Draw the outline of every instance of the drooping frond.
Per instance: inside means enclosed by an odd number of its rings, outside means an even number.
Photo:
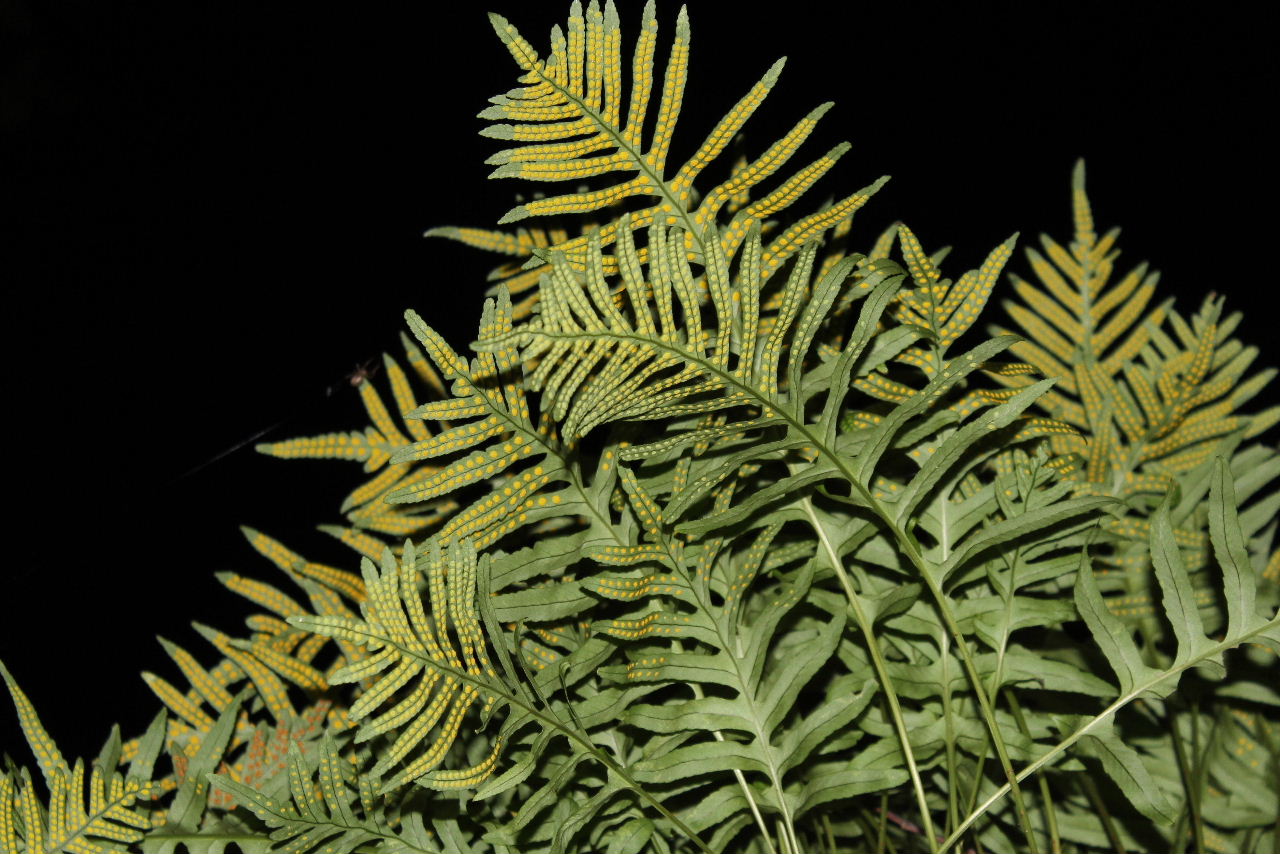
[[[237,685],[246,681],[253,685],[274,725],[284,725],[317,714],[314,705],[299,706],[289,697],[291,686],[314,699],[328,689],[326,670],[356,660],[363,654],[357,647],[337,641],[337,660],[327,665],[321,662],[334,644],[331,638],[309,634],[286,623],[288,617],[310,614],[355,616],[348,603],[360,604],[365,594],[362,580],[346,571],[308,561],[277,541],[248,527],[243,531],[255,549],[273,562],[296,585],[307,594],[307,606],[273,585],[233,573],[219,573],[218,578],[227,588],[265,610],[245,620],[253,634],[241,640],[209,627],[197,625],[197,630],[223,657],[211,667],[202,664],[186,649],[161,637],[161,643],[189,685],[184,692],[156,673],[143,673],[146,683],[173,713],[170,736],[187,738],[191,729],[195,743],[230,702]],[[329,716],[331,725],[343,729],[343,713],[326,703],[319,717]],[[249,737],[250,727],[237,736]]]
[[[1258,579],[1244,544],[1245,540],[1234,504],[1228,466],[1222,458],[1215,461],[1209,501],[1214,519],[1212,536],[1214,559],[1221,573],[1220,588],[1229,604],[1229,615],[1220,637],[1206,632],[1192,579],[1184,564],[1170,518],[1172,496],[1167,497],[1153,516],[1148,544],[1165,614],[1175,642],[1172,657],[1152,649],[1143,654],[1130,629],[1107,608],[1091,569],[1083,559],[1075,586],[1075,602],[1092,636],[1117,678],[1119,694],[1104,713],[1079,722],[1070,734],[1069,742],[1087,738],[1093,750],[1102,752],[1102,767],[1122,786],[1151,779],[1140,756],[1111,732],[1114,710],[1142,696],[1166,697],[1175,690],[1183,673],[1194,667],[1219,678],[1225,673],[1224,653],[1250,641],[1264,643],[1280,653],[1280,613],[1260,613],[1256,607]],[[1169,809],[1157,788],[1149,784],[1143,791],[1128,793],[1135,805],[1154,818],[1169,818]]]

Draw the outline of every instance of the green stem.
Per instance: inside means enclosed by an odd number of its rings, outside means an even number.
[[[952,705],[951,676],[950,665],[951,661],[949,635],[943,630],[938,637],[939,660],[941,670],[942,704],[945,732],[945,755],[948,781],[947,792],[947,831],[959,822],[958,788],[959,784],[954,713]],[[950,556],[951,548],[948,489],[943,488],[934,504],[939,518],[940,556],[944,565]],[[943,431],[942,439],[951,431]]]
[[[888,803],[889,805],[888,793],[881,795],[881,804],[878,819],[877,854],[884,854],[887,846],[891,852],[893,847],[892,841],[888,839],[887,830]]]
[[[1176,825],[1173,840],[1175,846],[1180,845],[1185,826],[1185,822],[1188,815],[1191,826],[1191,833],[1195,854],[1205,854],[1204,831],[1200,813],[1200,799],[1196,780],[1198,776],[1193,768],[1178,728],[1176,714],[1171,714],[1168,721],[1174,753],[1186,799],[1186,806]],[[1192,711],[1193,731],[1197,715]],[[1171,711],[1174,706],[1170,704]]]
[[[937,841],[923,785],[910,743],[904,716],[871,622],[862,609],[859,598],[827,532],[815,512],[810,498],[806,496],[800,502],[844,591],[856,623],[864,638],[873,667],[887,699],[893,724],[899,738],[916,798],[925,834],[931,852],[938,852]]]
[[[1115,854],[1127,854],[1127,851],[1116,829],[1105,801],[1101,796],[1094,780],[1087,774],[1079,774],[1077,779],[1092,807],[1096,811],[1112,849]]]
[[[1229,638],[1204,649],[1198,654],[1133,686],[1130,691],[1122,695],[1099,714],[1081,726],[1077,730],[1020,771],[1015,779],[1020,782],[1055,760],[1081,739],[1143,694],[1156,688],[1162,682],[1242,644],[1261,633],[1280,627],[1279,615],[1234,638]],[[995,803],[1011,791],[1011,783],[1005,783],[984,801],[945,841],[942,848],[944,852],[958,841],[962,834]]]
[[[476,342],[476,349],[484,351],[521,337],[537,338],[550,342],[581,342],[586,339],[609,340],[658,351],[665,351],[721,381],[726,388],[736,388],[743,399],[754,399],[769,413],[782,419],[811,446],[832,463],[862,503],[880,520],[929,590],[941,619],[953,639],[1004,771],[1008,789],[1012,792],[1019,822],[1026,836],[1030,854],[1039,854],[1035,836],[1009,755],[972,654],[946,597],[935,575],[937,569],[925,558],[911,535],[859,479],[850,466],[850,460],[828,447],[824,441],[804,419],[771,399],[766,394],[723,366],[688,351],[675,343],[632,332],[593,330],[571,334],[538,330],[505,333],[489,340]],[[852,590],[845,572],[836,560],[837,572],[846,588],[846,595]]]
[[[835,839],[834,830],[831,825],[829,816],[824,813],[821,817],[821,821],[823,832],[822,837],[827,850],[831,854],[837,854],[837,844]]]
[[[1042,808],[1052,854],[1062,854],[1062,847],[1051,790],[1047,779],[1042,775],[1037,778],[1042,802]],[[1021,732],[1031,740],[1031,732],[1020,704],[1011,689],[1005,689],[1002,693]]]

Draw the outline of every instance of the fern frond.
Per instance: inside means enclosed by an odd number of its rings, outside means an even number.
[[[291,624],[366,647],[372,654],[345,667],[331,677],[336,684],[376,678],[350,710],[351,717],[359,723],[358,742],[398,730],[396,741],[380,756],[372,772],[379,777],[399,765],[401,770],[381,787],[384,792],[425,777],[439,765],[456,739],[465,715],[479,702],[483,713],[492,707],[497,697],[479,686],[497,675],[489,661],[479,626],[475,602],[476,558],[474,549],[464,542],[443,553],[436,543],[427,554],[425,579],[430,598],[430,619],[423,607],[417,585],[421,576],[413,543],[407,541],[399,566],[389,550],[383,555],[381,573],[367,558],[362,565],[368,599],[362,608],[364,620],[332,616],[292,617]],[[430,778],[431,784],[443,788],[477,785],[493,771],[502,744],[499,739],[486,759],[468,769],[440,771]],[[412,682],[412,687],[404,698],[395,702],[396,692]],[[431,731],[438,732],[424,752],[417,752]]]
[[[24,768],[18,777],[7,774],[0,778],[0,848],[4,853],[77,851],[87,854],[126,851],[114,843],[130,844],[141,840],[151,825],[149,819],[133,809],[140,796],[140,786],[136,780],[126,781],[95,766],[87,779],[87,799],[84,761],[78,760],[70,772],[59,771],[52,780],[47,808],[39,802],[31,778]]]
[[[48,794],[47,801],[40,796],[27,769],[6,768],[0,774],[0,851],[4,854],[74,852],[94,854],[127,850],[118,846],[138,842],[154,824],[145,803],[159,795],[159,788],[152,783],[154,763],[160,751],[164,725],[161,717],[140,744],[127,775],[116,770],[122,754],[118,731],[114,731],[100,758],[87,770],[83,759],[69,765],[40,721],[33,706],[6,667],[0,661],[0,673],[17,710],[19,722],[41,772]]]
[[[599,425],[622,420],[674,418],[746,405],[760,407],[751,427],[782,423],[771,413],[774,406],[800,407],[798,381],[823,318],[853,268],[852,260],[837,265],[808,291],[815,247],[800,254],[783,287],[784,301],[768,335],[759,335],[760,293],[767,280],[761,266],[763,248],[756,231],[746,240],[742,289],[731,287],[727,260],[713,250],[706,271],[715,325],[705,330],[700,323],[701,301],[688,265],[679,250],[682,232],[651,225],[648,245],[666,249],[649,255],[647,276],[642,273],[628,218],[624,217],[618,239],[626,311],[617,307],[605,285],[605,267],[598,240],[593,234],[586,274],[579,273],[562,258],[552,263],[552,273],[544,279],[541,314],[518,327],[478,341],[475,346],[484,353],[522,344],[521,361],[538,363],[528,379],[529,387],[541,391],[545,406],[569,437],[583,436]],[[861,352],[874,326],[848,351]],[[742,329],[735,349],[733,329]],[[789,399],[779,392],[794,387]]]
[[[270,837],[285,850],[299,854],[350,854],[368,842],[383,841],[385,850],[409,851],[436,854],[441,850],[424,826],[420,816],[411,813],[400,825],[400,833],[393,830],[373,793],[377,778],[370,774],[357,775],[349,761],[340,755],[333,739],[326,734],[320,741],[318,755],[311,762],[294,743],[288,747],[289,782],[288,796],[292,804],[279,795],[266,793],[222,774],[209,774],[210,782],[245,807],[274,830]]]
[[[915,325],[928,330],[936,348],[917,345],[898,355],[897,360],[923,369],[931,375],[942,368],[940,353],[950,347],[978,318],[1011,254],[1018,235],[1014,235],[993,250],[978,269],[967,272],[955,283],[941,277],[941,272],[930,257],[926,255],[918,239],[903,223],[897,227],[898,242],[915,287],[900,291],[893,315],[900,323]]]
[[[426,505],[407,507],[386,503],[386,497],[406,483],[429,477],[436,469],[432,466],[415,466],[394,460],[397,454],[412,443],[431,439],[431,432],[422,420],[406,416],[418,408],[417,395],[407,373],[395,359],[383,354],[384,372],[389,383],[394,406],[390,410],[371,379],[365,378],[358,384],[358,390],[371,423],[363,432],[340,432],[257,445],[259,453],[285,459],[310,458],[346,459],[362,463],[364,471],[375,475],[351,492],[344,500],[341,507],[353,529],[353,533],[393,539],[418,534],[436,525],[456,507],[451,501],[442,500]],[[406,340],[405,347],[410,363],[418,377],[436,395],[444,392],[439,377],[413,345]]]
[[[1215,461],[1208,502],[1214,516],[1214,554],[1222,573],[1221,590],[1235,602],[1221,637],[1209,637],[1199,613],[1190,576],[1179,553],[1171,521],[1172,498],[1167,498],[1154,514],[1148,543],[1168,622],[1176,642],[1172,657],[1153,647],[1140,647],[1130,628],[1108,610],[1086,556],[1083,552],[1074,585],[1076,605],[1093,640],[1116,676],[1119,691],[1109,695],[1110,702],[1096,714],[1062,719],[1064,738],[1017,773],[1021,781],[1079,744],[1087,755],[1095,756],[1134,806],[1166,828],[1175,812],[1169,800],[1176,795],[1169,787],[1153,785],[1149,761],[1112,730],[1121,711],[1141,697],[1165,698],[1175,690],[1183,674],[1193,668],[1221,674],[1224,653],[1250,642],[1262,643],[1280,652],[1280,613],[1263,614],[1253,605],[1258,576],[1242,546],[1244,538],[1231,493],[1229,467],[1224,459]],[[1007,783],[991,795],[951,834],[950,844],[1010,789]]]
[[[404,462],[441,457],[456,457],[423,476],[414,476],[387,495],[387,501],[399,504],[435,501],[483,480],[494,484],[489,493],[455,510],[433,537],[443,545],[466,539],[482,549],[520,528],[577,512],[608,530],[607,519],[603,518],[601,488],[607,489],[608,476],[601,481],[603,487],[588,487],[574,464],[570,446],[558,437],[547,422],[533,424],[518,354],[513,347],[495,348],[494,352],[480,354],[469,364],[414,312],[405,314],[412,330],[452,386],[454,397],[419,407],[410,417],[453,422],[457,426],[403,448],[394,459]],[[479,334],[498,338],[511,333],[511,303],[504,298],[487,303]]]
[[[1051,417],[1076,427],[1080,434],[1053,438],[1054,451],[1082,459],[1075,476],[1085,488],[1117,495],[1163,494],[1173,478],[1213,458],[1223,437],[1239,429],[1256,436],[1280,419],[1280,408],[1249,416],[1237,412],[1275,373],[1268,370],[1245,380],[1246,371],[1258,352],[1228,337],[1241,317],[1222,317],[1222,300],[1210,297],[1188,323],[1167,302],[1148,311],[1159,277],[1141,265],[1113,285],[1116,229],[1099,239],[1094,233],[1081,160],[1073,176],[1073,201],[1077,231],[1069,251],[1045,236],[1043,241],[1049,260],[1031,250],[1027,254],[1040,283],[1039,289],[1014,275],[1013,284],[1023,304],[1006,302],[1007,311],[1030,339],[1013,346],[1013,351],[1059,383],[1039,404]],[[1009,377],[1003,381],[1016,386],[1023,382]]]

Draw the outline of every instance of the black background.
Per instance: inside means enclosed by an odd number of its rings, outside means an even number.
[[[343,375],[385,349],[395,353],[403,309],[413,306],[460,347],[474,330],[490,256],[420,235],[435,224],[491,226],[513,203],[516,182],[485,181],[484,158],[502,144],[476,136],[486,99],[515,85],[514,66],[477,4],[143,4],[19,0],[0,4],[0,113],[3,237],[7,539],[0,579],[0,655],[26,688],[66,753],[94,753],[112,720],[136,734],[158,707],[136,672],[176,673],[152,635],[163,634],[210,660],[193,618],[235,632],[248,608],[211,575],[226,568],[274,581],[275,571],[241,540],[235,525],[249,523],[313,558],[355,567],[356,559],[312,527],[340,520],[336,505],[361,475],[354,464],[273,461],[234,445],[282,420],[266,439],[363,427],[367,420]],[[900,217],[931,247],[955,245],[945,270],[960,273],[1015,230],[1027,246],[1041,230],[1070,238],[1070,167],[1084,155],[1098,226],[1124,225],[1122,266],[1150,258],[1185,310],[1213,288],[1250,313],[1240,333],[1277,364],[1274,322],[1257,316],[1272,294],[1275,56],[1267,29],[1220,6],[1113,9],[1085,4],[775,4],[769,14],[695,1],[690,83],[671,161],[677,165],[779,54],[791,56],[778,88],[747,127],[750,151],[758,152],[818,102],[837,102],[795,163],[807,162],[843,138],[854,148],[799,211],[891,173],[893,180],[858,216],[864,244]],[[522,2],[503,11],[541,51],[568,4]],[[0,710],[0,748],[26,756],[14,717]],[[659,3],[661,69],[678,6]],[[625,0],[619,5],[628,52],[642,5]]]

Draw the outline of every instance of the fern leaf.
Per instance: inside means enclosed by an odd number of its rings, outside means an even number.
[[[32,704],[6,667],[0,662],[0,673],[17,709],[20,725],[43,777],[48,794],[47,802],[37,792],[28,770],[11,766],[0,773],[0,852],[7,854],[72,851],[93,854],[126,850],[116,844],[137,843],[154,824],[145,803],[158,795],[160,790],[152,781],[152,770],[161,745],[164,724],[163,715],[156,720],[141,743],[127,775],[117,772],[121,744],[116,730],[99,760],[88,769],[81,759],[70,766],[41,723]]]
[[[1075,586],[1075,600],[1080,613],[1091,633],[1119,680],[1121,693],[1127,695],[1132,694],[1137,686],[1151,683],[1158,677],[1159,671],[1146,665],[1128,627],[1107,608],[1087,563],[1082,558],[1081,567]]]
[[[451,501],[443,500],[411,508],[388,504],[384,500],[396,489],[430,476],[436,467],[429,465],[414,466],[396,456],[412,442],[427,442],[432,437],[423,420],[407,416],[418,409],[417,395],[407,373],[396,360],[383,354],[384,372],[389,382],[394,408],[389,408],[373,382],[366,378],[359,383],[358,390],[371,423],[363,432],[340,432],[257,445],[258,452],[285,459],[304,458],[330,458],[354,460],[363,463],[364,472],[374,475],[345,497],[341,508],[354,528],[345,535],[352,546],[371,538],[376,542],[375,552],[379,554],[383,546],[378,534],[394,538],[419,534],[436,525],[455,508]],[[407,340],[405,346],[409,361],[418,377],[435,393],[444,391],[439,377]]]
[[[400,732],[393,745],[381,755],[372,772],[380,777],[396,766],[403,766],[381,789],[388,791],[429,774],[443,760],[469,710],[479,701],[488,709],[498,698],[479,687],[496,674],[487,657],[475,611],[476,552],[465,545],[455,546],[445,555],[436,544],[428,554],[426,579],[431,600],[432,620],[428,620],[419,598],[416,550],[408,541],[399,566],[388,550],[383,556],[381,572],[367,559],[362,566],[369,597],[364,607],[364,621],[343,617],[293,617],[291,622],[306,629],[367,647],[375,655],[335,673],[332,679],[340,683],[381,675],[350,710],[351,717],[361,723],[357,738],[361,741],[395,730]],[[486,760],[466,770],[437,772],[430,781],[440,788],[476,785],[492,772],[501,744],[499,740]],[[394,692],[413,681],[414,687],[403,700],[393,701]],[[434,728],[439,730],[424,752],[413,755]],[[455,647],[450,633],[456,634],[459,646]]]
[[[23,733],[47,785],[51,788],[60,775],[64,776],[70,774],[71,769],[59,750],[55,742],[41,724],[34,707],[6,667],[0,661],[0,676],[4,681],[15,706]]]
[[[600,424],[619,420],[667,418],[707,412],[752,403],[768,408],[788,401],[793,408],[799,405],[798,389],[789,399],[779,396],[784,341],[793,333],[798,336],[785,369],[791,378],[798,376],[818,322],[851,268],[839,265],[814,286],[812,309],[801,317],[813,256],[812,249],[801,254],[784,287],[785,299],[777,320],[750,365],[742,358],[735,369],[730,369],[730,331],[737,308],[728,279],[727,261],[721,259],[708,266],[711,298],[718,321],[713,341],[691,327],[687,336],[677,325],[652,326],[650,303],[639,266],[624,265],[621,272],[631,316],[623,316],[601,285],[604,267],[598,241],[593,240],[586,282],[565,262],[552,262],[556,273],[545,280],[541,315],[518,328],[477,342],[480,351],[493,351],[518,343],[523,345],[522,360],[539,362],[529,381],[532,388],[541,389],[568,436],[581,436]],[[675,306],[688,319],[700,312],[700,299],[688,285],[688,266],[672,249],[680,242],[679,232],[651,227],[650,244],[668,246],[665,264],[651,257],[652,302]],[[758,285],[748,286],[741,301],[758,305]],[[620,232],[619,242],[624,248],[629,244],[630,226]],[[772,415],[761,411],[762,427]],[[748,240],[759,251],[756,237]]]
[[[751,591],[776,528],[767,529],[747,548],[734,554],[722,538],[702,542],[703,557],[691,569],[680,551],[668,544],[666,548],[676,572],[628,578],[596,579],[594,592],[638,605],[627,617],[594,623],[593,631],[618,637],[634,647],[629,665],[606,668],[601,674],[624,685],[667,681],[694,685],[695,698],[675,704],[632,703],[623,716],[628,724],[659,735],[713,732],[715,740],[698,739],[645,758],[631,766],[639,781],[666,787],[704,774],[711,783],[730,773],[758,775],[768,782],[772,808],[792,822],[797,805],[785,775],[806,763],[825,737],[864,710],[875,690],[865,682],[855,694],[847,686],[830,689],[832,699],[810,712],[805,724],[776,739],[782,721],[791,719],[799,695],[826,665],[842,637],[843,616],[817,625],[807,634],[804,656],[795,655],[791,666],[778,669],[775,643],[780,625],[806,595],[814,566],[810,560],[791,580],[775,589],[749,623],[741,616],[747,600],[757,601],[758,594]],[[651,514],[637,484],[629,490],[634,511],[642,518]],[[730,483],[719,491],[717,505],[723,508],[733,490]],[[708,571],[724,548],[723,574]],[[729,696],[702,691],[702,685],[729,689]],[[719,608],[709,598],[712,588],[723,598]],[[659,542],[667,542],[660,528],[650,528]],[[656,606],[664,598],[673,604],[667,607]],[[713,826],[700,817],[699,826]],[[733,739],[720,733],[739,733]]]
[[[397,456],[397,460],[464,454],[423,477],[407,482],[386,496],[391,503],[432,501],[481,479],[491,479],[496,486],[489,494],[455,512],[434,536],[442,545],[468,538],[481,549],[521,527],[576,511],[599,518],[598,504],[570,464],[563,444],[544,426],[534,426],[514,350],[506,349],[480,355],[470,366],[413,312],[406,313],[412,331],[453,386],[454,398],[418,408],[411,417],[457,421],[479,418],[405,447]],[[505,297],[487,304],[481,327],[481,335],[505,336],[511,328],[511,304]]]
[[[1140,754],[1131,746],[1126,744],[1114,727],[1112,721],[1108,720],[1092,728],[1082,743],[1085,753],[1100,760],[1104,769],[1132,804],[1143,814],[1164,825],[1171,824],[1176,816],[1174,806],[1158,785]]]
[[[406,834],[398,834],[390,828],[379,807],[370,815],[366,813],[351,763],[339,755],[334,739],[326,735],[320,742],[317,762],[309,763],[295,743],[289,746],[289,794],[292,804],[221,774],[209,774],[209,780],[214,786],[232,796],[275,831],[271,838],[285,850],[298,854],[319,853],[346,854],[356,851],[366,842],[379,841],[390,844],[389,850],[439,852],[439,847],[426,834],[420,823],[406,822],[405,829],[410,833],[417,829],[417,844]]]
[[[0,778],[0,848],[4,853],[73,851],[94,854],[127,850],[114,843],[137,843],[151,826],[149,819],[133,809],[140,796],[140,786],[137,780],[126,781],[95,766],[86,781],[84,762],[78,760],[70,772],[59,770],[52,781],[47,811],[39,802],[32,781],[25,769],[17,776],[7,774]]]
[[[708,165],[716,161],[775,84],[784,61],[779,60],[721,121],[679,171],[665,165],[684,95],[688,67],[689,27],[685,10],[680,12],[654,119],[647,119],[655,77],[653,69],[658,28],[652,1],[646,4],[632,60],[631,88],[625,121],[620,108],[623,91],[620,24],[612,0],[602,8],[593,0],[584,12],[576,0],[570,14],[567,37],[556,30],[550,55],[544,59],[501,16],[491,16],[496,31],[524,73],[521,80],[526,86],[496,97],[480,117],[508,121],[485,129],[482,134],[519,144],[488,158],[497,167],[491,176],[548,181],[612,178],[607,186],[527,201],[507,214],[502,223],[540,215],[583,214],[634,199],[653,198],[651,206],[633,211],[630,228],[682,226],[680,256],[704,263],[713,242],[725,257],[733,257],[750,232],[771,215],[792,204],[842,157],[849,145],[840,144],[752,203],[748,193],[786,165],[831,105],[821,104],[755,160],[739,158],[726,181],[702,193],[694,184]],[[861,190],[801,219],[782,231],[763,251],[760,264],[768,276],[825,230],[844,224],[870,195]],[[615,243],[627,226],[608,221],[576,238],[553,240],[551,246],[530,248],[543,260],[558,252],[579,271],[588,260],[592,240],[605,249]],[[431,232],[508,251],[523,250],[530,241],[522,237],[450,228]],[[621,253],[603,256],[606,272],[615,274],[625,261]],[[532,286],[533,277],[508,279],[512,296]],[[639,247],[634,255],[641,263],[665,249],[655,245]],[[517,320],[526,317],[531,297],[516,307]],[[648,140],[642,130],[648,121],[655,122]],[[717,225],[723,215],[732,217],[722,229]]]
[[[955,283],[941,277],[941,272],[924,252],[916,236],[905,225],[899,224],[896,233],[915,288],[900,292],[894,312],[899,323],[918,326],[929,331],[931,338],[941,350],[937,352],[927,347],[912,347],[895,357],[900,361],[923,368],[931,375],[942,368],[941,354],[972,326],[985,306],[999,276],[1010,256],[1018,235],[1014,235],[991,252],[979,269],[967,272]]]
[[[1046,237],[1042,239],[1049,259],[1029,250],[1030,263],[1040,281],[1040,288],[1014,276],[1014,288],[1024,304],[1005,303],[1010,315],[1032,341],[1020,342],[1011,349],[1058,382],[1058,390],[1043,398],[1044,412],[1083,431],[1080,436],[1055,438],[1051,444],[1059,454],[1077,453],[1090,462],[1075,475],[1090,489],[1112,492],[1111,483],[1122,484],[1118,497],[1144,492],[1164,493],[1168,476],[1184,473],[1211,459],[1221,439],[1240,428],[1256,435],[1276,420],[1270,411],[1249,417],[1235,411],[1272,377],[1269,372],[1241,382],[1254,353],[1227,337],[1240,317],[1221,318],[1222,300],[1209,299],[1189,323],[1166,303],[1147,311],[1159,278],[1142,265],[1111,285],[1116,231],[1098,240],[1084,190],[1084,165],[1079,162],[1073,177],[1073,202],[1078,232],[1068,250]],[[1022,381],[1008,377],[1005,382],[1019,386]],[[1176,333],[1172,338],[1164,330],[1167,325]]]

